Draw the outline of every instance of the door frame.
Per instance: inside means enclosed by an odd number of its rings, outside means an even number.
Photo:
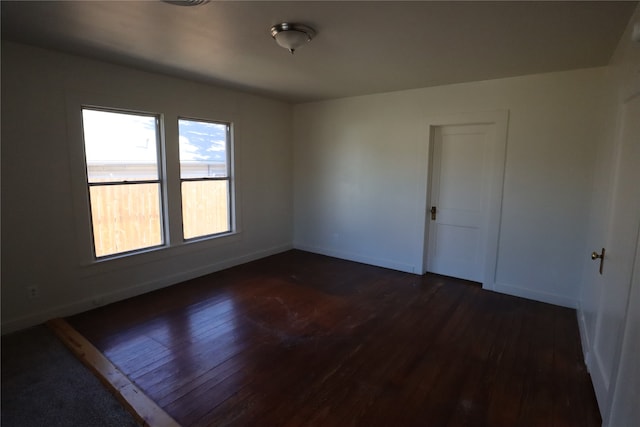
[[[498,255],[499,237],[501,218],[506,156],[509,114],[509,110],[496,110],[498,111],[475,112],[430,116],[426,118],[428,141],[427,140],[426,177],[427,181],[425,203],[423,211],[424,225],[422,267],[422,274],[427,273],[427,266],[430,220],[429,208],[431,201],[431,181],[434,139],[434,131],[436,127],[462,125],[495,125],[495,136],[491,143],[490,183],[488,188],[489,200],[489,205],[487,229],[487,239],[484,251],[484,271],[482,285],[483,289],[494,290]]]

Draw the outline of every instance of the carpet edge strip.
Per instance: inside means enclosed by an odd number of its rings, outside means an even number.
[[[94,346],[65,320],[61,318],[56,318],[45,323],[58,338],[84,365],[88,367],[133,416],[139,422],[148,427],[181,427],[178,423],[152,400]]]

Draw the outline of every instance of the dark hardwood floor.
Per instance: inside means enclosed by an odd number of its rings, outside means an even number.
[[[574,310],[484,291],[477,284],[435,275],[419,276],[297,251],[291,251],[71,317],[69,322],[182,426],[356,426],[599,426],[601,422],[589,376],[584,365]]]

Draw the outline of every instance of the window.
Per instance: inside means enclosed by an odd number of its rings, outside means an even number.
[[[78,183],[80,192],[84,186],[83,206],[90,206],[89,216],[84,219],[91,228],[92,238],[93,260],[135,253],[152,248],[176,246],[188,241],[200,241],[235,233],[233,174],[231,123],[197,119],[84,105],[81,110],[86,184]],[[89,253],[88,242],[82,243],[83,253]],[[165,136],[165,123],[171,123],[170,132]]]
[[[182,200],[183,234],[184,239],[190,239],[219,234],[231,231],[231,222],[230,197],[231,193],[230,178],[230,124],[190,119],[178,119],[179,132],[180,172]]]
[[[164,241],[162,221],[162,178],[159,166],[159,117],[155,115],[87,108],[82,108],[85,155],[91,214],[94,253],[97,258],[163,245]]]

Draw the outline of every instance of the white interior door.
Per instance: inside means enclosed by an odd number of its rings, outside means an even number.
[[[597,314],[594,341],[592,347],[593,356],[590,370],[599,404],[605,424],[609,417],[621,353],[622,341],[632,278],[636,248],[638,244],[640,219],[640,94],[623,104],[619,151],[617,157],[616,175],[614,180],[612,202],[607,240],[604,244],[606,250],[603,262],[602,276],[598,282],[601,287],[601,299]],[[594,274],[598,274],[597,264],[600,260],[595,260]],[[598,253],[601,248],[592,248]],[[629,307],[638,307],[633,304]]]
[[[494,124],[480,124],[478,125],[456,125],[438,126],[433,129],[432,143],[430,192],[428,238],[427,271],[483,283],[485,270],[484,253],[487,241],[491,176],[492,142],[495,138]]]
[[[624,335],[617,377],[609,421],[606,425],[613,426],[640,425],[640,419],[640,380],[640,364],[639,360],[640,350],[640,239],[636,248],[636,258],[630,293],[624,330]]]

